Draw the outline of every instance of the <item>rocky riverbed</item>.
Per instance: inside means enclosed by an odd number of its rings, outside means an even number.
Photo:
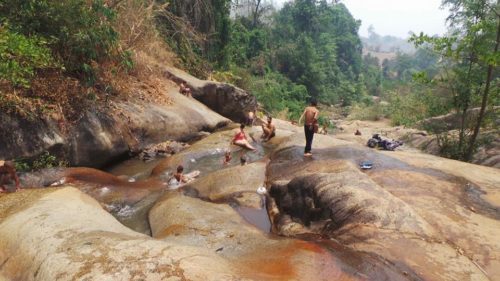
[[[240,166],[237,159],[241,152],[237,147],[231,147],[235,160],[229,166],[222,166],[222,156],[234,129],[229,128],[210,135],[178,153],[143,167],[150,175],[132,182],[123,177],[88,168],[57,169],[38,176],[61,186],[48,188],[28,188],[20,192],[0,196],[0,277],[9,280],[339,280],[498,280],[500,241],[496,232],[500,227],[500,176],[496,169],[454,161],[412,151],[383,152],[371,150],[355,143],[328,136],[315,135],[313,158],[302,157],[303,137],[298,128],[289,125],[278,127],[278,136],[271,143],[259,145],[258,152],[248,152],[251,164]],[[177,190],[168,190],[163,179],[179,164],[184,164],[187,171],[202,169],[199,179]],[[374,168],[368,171],[359,170],[358,162],[372,160]],[[260,196],[256,191],[259,186],[266,186],[269,194]],[[261,128],[254,127],[250,133],[258,137]],[[130,175],[142,169],[140,165],[134,167]]]
[[[71,163],[99,167],[116,157],[128,153],[133,145],[148,149],[147,157],[130,159],[102,170],[85,167],[47,169],[21,176],[23,191],[0,195],[0,280],[376,280],[500,280],[500,174],[497,169],[436,157],[405,146],[394,151],[379,151],[365,147],[367,137],[381,124],[346,123],[338,134],[333,136],[315,135],[312,158],[303,158],[304,137],[302,129],[282,120],[275,120],[277,136],[267,143],[256,142],[257,152],[247,152],[229,144],[238,125],[211,110],[237,121],[243,116],[234,109],[251,107],[256,100],[231,86],[198,80],[177,70],[166,70],[165,76],[175,81],[187,81],[195,97],[209,106],[180,95],[175,88],[168,88],[166,92],[173,103],[167,106],[155,106],[144,112],[148,104],[138,105],[126,100],[116,104],[133,120],[108,118],[106,114],[90,113],[72,133],[61,135],[57,126],[48,121],[37,121],[29,126],[14,121],[1,124],[5,128],[23,128],[20,135],[34,137],[30,143],[26,138],[2,138],[1,154],[5,157],[16,154],[35,155],[39,149],[60,150],[71,155]],[[186,173],[197,170],[201,173],[195,180],[177,189],[168,186],[168,179],[179,164],[183,165]],[[261,133],[260,127],[247,128],[247,133],[257,141]],[[234,156],[229,165],[224,165],[222,159],[226,149]],[[371,160],[374,168],[363,171],[358,164]],[[169,148],[173,141],[189,140],[191,145],[176,144],[176,149]],[[250,162],[242,167],[238,159],[244,155]],[[355,127],[362,131],[362,136],[354,136]],[[396,128],[385,135],[401,133]],[[267,190],[264,194],[257,192],[260,186]]]

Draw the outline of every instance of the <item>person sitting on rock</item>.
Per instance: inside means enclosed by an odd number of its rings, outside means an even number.
[[[16,189],[16,191],[21,189],[19,186],[19,179],[16,173],[15,166],[13,162],[12,161],[8,161],[0,160],[0,193],[7,191],[4,185],[6,185],[14,181]]]
[[[241,123],[239,132],[235,135],[232,141],[232,144],[237,145],[244,148],[255,151],[257,149],[250,144],[244,131],[245,125]]]
[[[355,133],[356,137],[357,136],[363,135],[362,134],[359,130],[358,128]]]
[[[318,133],[321,134],[327,135],[328,133],[328,127],[326,123],[320,128],[320,129]]]
[[[263,124],[262,127],[263,132],[261,138],[266,142],[268,141],[275,136],[275,133],[276,129],[274,125],[273,123],[272,125],[272,118],[273,117],[269,116],[267,118],[267,123]]]
[[[188,97],[192,97],[191,90],[187,85],[185,81],[181,82],[180,87],[180,93]]]

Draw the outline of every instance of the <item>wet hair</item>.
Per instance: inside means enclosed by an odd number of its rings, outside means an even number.
[[[177,168],[177,173],[182,173],[184,169],[182,165],[179,165]]]
[[[245,128],[245,124],[241,123],[240,125],[240,129],[244,129]]]
[[[310,102],[311,105],[313,106],[317,106],[317,100],[314,98],[312,98]]]
[[[272,121],[272,116],[267,116],[267,119]]]
[[[241,156],[240,159],[240,164],[243,165],[247,163],[247,158],[245,156]]]

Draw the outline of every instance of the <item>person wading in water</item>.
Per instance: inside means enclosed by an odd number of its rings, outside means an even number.
[[[319,110],[315,107],[317,107],[317,101],[314,99],[312,99],[310,105],[311,106],[306,107],[304,111],[299,120],[299,125],[305,117],[304,127],[304,131],[306,140],[306,144],[304,152],[304,156],[312,156],[311,152],[311,148],[314,134],[318,129],[318,124]]]

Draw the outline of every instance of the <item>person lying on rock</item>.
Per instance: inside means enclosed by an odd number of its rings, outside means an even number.
[[[188,97],[192,97],[191,93],[191,89],[187,86],[186,82],[182,81],[184,82],[181,82],[180,87],[180,93]]]
[[[250,144],[244,131],[245,125],[241,123],[239,131],[234,137],[232,141],[232,144],[237,145],[244,148],[255,151],[257,149]]]
[[[8,161],[0,160],[0,193],[5,192],[7,187],[3,186],[9,184],[13,181],[15,183],[16,191],[21,189],[19,186],[19,179],[16,173],[15,166],[13,162],[12,161]]]
[[[266,142],[268,141],[275,136],[275,133],[276,129],[274,125],[273,123],[272,125],[272,118],[273,117],[269,116],[267,118],[267,123],[263,124],[262,127],[263,132],[261,138]]]

